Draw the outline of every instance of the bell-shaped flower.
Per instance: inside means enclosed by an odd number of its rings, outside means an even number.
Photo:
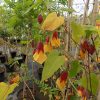
[[[78,91],[78,95],[81,96],[82,100],[87,100],[87,96],[88,94],[85,88],[81,86],[78,86],[77,91]]]
[[[46,54],[44,52],[44,47],[42,42],[39,42],[39,43],[35,52],[33,56],[33,59],[37,62],[41,64],[43,64],[47,58]]]
[[[50,52],[52,49],[52,47],[50,41],[50,37],[46,37],[46,41],[44,45],[44,50],[45,54],[46,52]]]
[[[54,32],[52,37],[51,44],[53,47],[59,47],[60,45],[60,39],[58,37],[58,32]]]
[[[18,73],[17,75],[13,76],[10,80],[9,83],[11,84],[18,83],[20,81],[20,77]]]
[[[68,73],[64,71],[63,71],[60,76],[57,80],[56,83],[58,88],[62,91],[63,91],[66,86],[66,81],[68,77]]]

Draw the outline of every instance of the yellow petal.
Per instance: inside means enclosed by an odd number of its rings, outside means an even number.
[[[81,59],[85,59],[85,54],[81,49],[80,51],[80,57]]]
[[[52,48],[53,47],[49,44],[44,44],[44,52],[51,52]]]
[[[60,78],[58,78],[56,82],[57,87],[62,91],[63,91],[66,85],[66,82],[64,81],[60,82]]]
[[[19,85],[15,83],[11,85],[7,84],[3,82],[1,82],[0,85],[0,100],[6,100],[7,96],[11,93],[12,93],[16,86],[17,86]]]
[[[49,14],[43,23],[41,29],[44,30],[53,31],[59,27],[64,23],[64,17],[60,16],[58,17],[56,13],[57,12],[53,12]]]
[[[37,60],[39,56],[39,54],[40,53],[36,52],[35,53],[33,56],[34,60]]]
[[[36,52],[33,56],[34,60],[39,63],[42,64],[44,62],[46,62],[44,61],[48,58],[47,57],[42,51],[38,53]]]
[[[11,81],[14,83],[18,83],[20,79],[19,75],[16,75],[16,77],[14,77]]]
[[[60,45],[60,39],[57,39],[55,38],[51,40],[51,45],[55,47],[59,47]]]

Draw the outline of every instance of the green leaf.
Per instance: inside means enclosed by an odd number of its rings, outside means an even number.
[[[95,40],[94,43],[97,51],[98,50],[100,49],[100,37],[98,36]]]
[[[80,100],[81,98],[77,96],[72,96],[71,95],[70,100]]]
[[[92,89],[93,94],[96,95],[98,89],[99,81],[96,74],[92,73],[89,75],[91,75],[91,79]],[[85,77],[84,75],[80,81],[80,84],[85,88],[87,88],[87,84],[89,87],[89,92],[90,90],[90,82],[87,83],[86,75]]]
[[[72,61],[71,64],[71,70],[69,72],[69,77],[75,77],[79,71],[80,69],[81,71],[81,64],[80,66],[79,61],[75,60],[76,61]]]
[[[14,90],[18,85],[19,84],[15,83],[11,85],[7,84],[8,83],[1,82],[0,85],[0,100],[6,100],[8,95],[14,91]]]
[[[61,66],[62,65],[64,64],[64,56],[59,56],[59,52],[55,50],[53,51],[49,54],[44,66],[42,76],[42,81],[43,81],[51,77]]]
[[[77,42],[79,42],[82,36],[86,36],[85,35],[84,27],[80,24],[76,24],[75,22],[71,22],[72,35],[72,38]]]
[[[98,33],[98,29],[97,31],[96,27],[88,25],[88,26],[85,27],[86,36],[87,38],[91,36],[92,34],[97,33]]]

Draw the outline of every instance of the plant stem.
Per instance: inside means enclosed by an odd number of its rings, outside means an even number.
[[[75,90],[77,92],[78,92],[76,88],[73,84],[69,78],[69,82]]]
[[[35,100],[35,99],[32,92],[26,82],[24,80],[24,83],[29,90],[30,94],[31,93],[33,100]]]
[[[88,66],[89,76],[89,82],[90,80],[89,84],[90,82],[90,87],[91,93],[92,95],[92,88],[91,77],[91,73],[89,65],[90,65],[89,60],[89,52],[88,55],[88,64],[87,68]],[[88,83],[87,82],[87,84],[88,84]]]

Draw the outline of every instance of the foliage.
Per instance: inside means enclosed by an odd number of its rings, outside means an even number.
[[[67,96],[71,95],[70,98],[72,100],[80,99],[81,98],[83,100],[88,99],[89,96],[96,96],[98,88],[99,82],[96,73],[100,72],[97,67],[99,67],[96,65],[100,62],[98,59],[100,56],[99,52],[100,48],[100,30],[95,27],[96,26],[90,25],[82,25],[78,20],[79,17],[74,16],[73,12],[75,12],[75,10],[71,7],[69,7],[65,6],[69,3],[68,0],[55,0],[57,1],[51,0],[4,0],[5,2],[4,6],[0,6],[0,36],[5,36],[12,38],[17,37],[21,39],[20,44],[23,44],[28,45],[24,47],[27,49],[27,56],[38,63],[42,64],[43,66],[42,76],[42,80],[40,81],[34,79],[34,83],[36,83],[44,94],[52,95],[52,97],[57,94],[60,99],[68,99]],[[0,89],[4,92],[0,93],[1,97],[5,95],[5,99],[9,93],[10,94],[17,85],[16,84],[10,85],[8,85],[4,83],[0,83],[4,87]],[[23,65],[20,68],[20,72],[23,74],[21,75],[22,81],[32,80],[33,78],[31,77],[29,78],[27,65]],[[44,48],[44,44],[47,47],[51,47],[50,52],[45,52]],[[58,85],[64,87],[63,91],[60,91],[60,90],[57,85],[57,80],[59,80]],[[32,40],[36,43],[32,43],[35,44],[33,48],[31,48],[30,44]],[[50,80],[51,84],[49,85],[44,83],[47,81]],[[9,88],[11,89],[7,92],[7,94],[3,93]],[[31,58],[30,53],[32,56],[32,49],[33,51],[33,58]],[[74,82],[77,86],[78,84],[79,90],[74,84]],[[62,75],[62,71],[63,72],[67,73]],[[87,91],[89,92],[88,97],[87,95]],[[41,18],[39,19],[39,15],[41,15]],[[40,45],[36,46],[38,43],[38,41]],[[60,94],[59,92],[58,94],[58,88],[59,89]],[[49,39],[45,37],[50,37]],[[73,21],[68,21],[68,20],[72,20]],[[75,43],[75,45],[72,44]],[[81,55],[80,53],[81,50]],[[39,61],[44,61],[42,62]]]
[[[82,68],[82,66],[80,65],[78,60],[74,60],[76,61],[72,61],[71,64],[71,70],[69,72],[69,77],[75,77],[77,74]]]
[[[43,71],[42,77],[42,81],[46,80],[47,79],[53,75],[61,66],[62,65],[64,64],[64,56],[59,56],[59,52],[55,50],[53,51],[49,54],[44,66]],[[58,62],[59,62],[59,63],[58,64]]]
[[[82,27],[82,25],[74,23],[76,22],[71,22],[72,34],[73,39],[78,43],[80,40],[82,36],[83,38],[85,34],[84,27]]]
[[[15,83],[11,85],[7,84],[3,82],[1,82],[0,85],[0,99],[2,100],[6,100],[7,96],[11,93],[12,93],[15,87],[19,85],[16,83]]]
[[[96,74],[92,73],[91,73],[90,77],[91,75],[91,82],[93,88],[92,89],[93,94],[96,95],[98,90],[99,81]],[[81,80],[80,79],[80,84],[86,88],[87,88],[87,84],[88,86],[89,91],[91,91],[91,90],[89,81],[88,83],[86,77],[87,76],[83,76]]]

